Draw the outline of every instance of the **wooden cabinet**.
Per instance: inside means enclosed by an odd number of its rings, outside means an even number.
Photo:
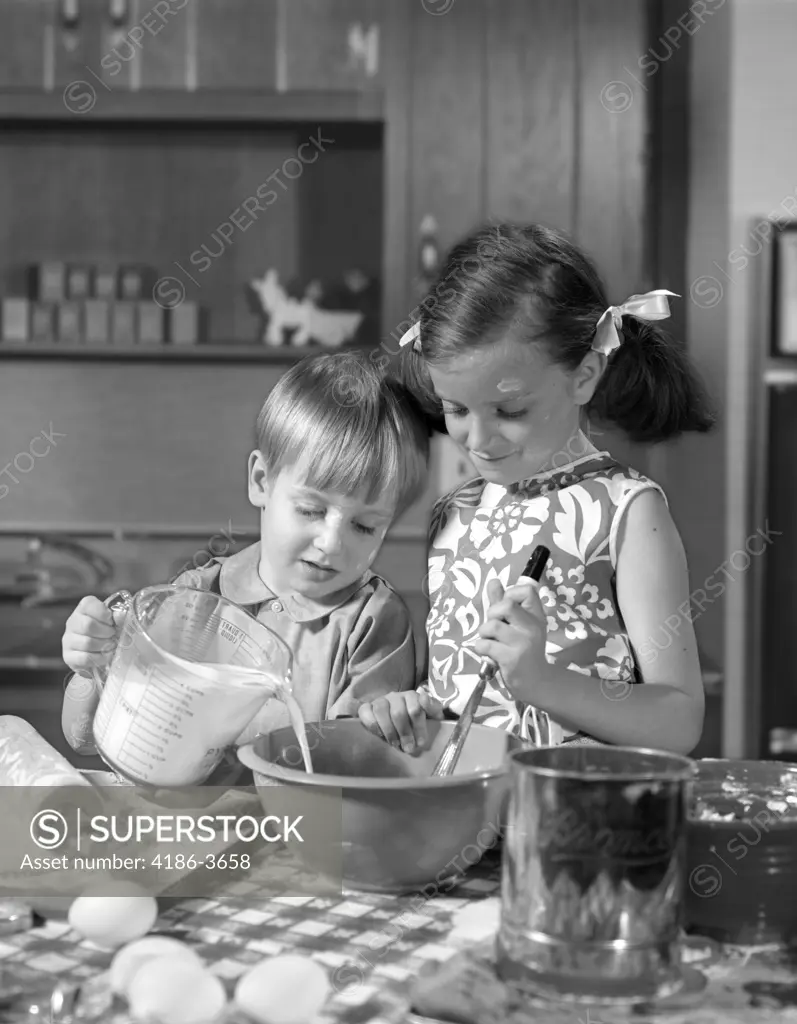
[[[382,70],[383,20],[386,5],[378,0],[279,0],[278,82],[280,90],[366,90],[382,88],[384,82]]]
[[[277,0],[258,0],[257,4],[249,0],[192,0],[191,16],[196,18],[196,84],[198,88],[210,90],[218,89],[272,90],[276,88],[277,36]]]
[[[97,0],[54,0],[47,30],[51,51],[52,81],[47,74],[44,86],[63,94],[64,104],[71,113],[85,113],[89,103],[89,96],[96,98],[100,92],[128,87],[130,79],[130,60],[125,60],[126,50],[121,48],[121,60],[113,51],[122,46],[124,37],[124,14],[114,6]],[[111,21],[111,6],[115,20]]]
[[[57,91],[63,98],[66,114],[84,113],[93,107],[98,91],[130,86],[138,48],[128,36],[133,9],[129,0],[0,0],[0,89],[22,89],[32,91]]]
[[[0,90],[34,89],[42,86],[45,76],[47,37],[46,28],[50,18],[51,0],[0,0]]]
[[[0,0],[0,88],[55,92],[62,96],[68,113],[88,113],[103,92],[153,90],[225,90],[272,91],[276,89],[277,45],[277,0],[172,0],[167,4],[153,4],[146,0]]]
[[[130,86],[132,90],[185,90],[190,88],[195,67],[191,59],[191,44],[197,13],[198,0],[177,0],[169,4],[152,4],[150,0],[130,0],[126,36],[115,50],[131,57]]]
[[[634,0],[608,0],[599,7],[588,0],[462,0],[437,17],[419,3],[390,5],[403,8],[406,25],[397,24],[395,11],[389,29],[391,45],[404,55],[392,57],[386,98],[388,206],[388,237],[383,277],[398,282],[395,297],[387,303],[384,331],[391,349],[427,285],[421,264],[421,247],[437,250],[440,260],[453,242],[480,222],[503,220],[542,223],[566,231],[592,255],[603,275],[612,303],[653,285],[647,238],[649,160],[647,148],[651,111],[647,91],[624,69],[633,67],[648,47],[650,5]],[[644,472],[647,452],[613,431],[600,430],[598,443]],[[623,79],[629,101],[620,107],[607,102],[607,88]]]
[[[459,0],[447,5],[405,0],[169,0],[170,17],[158,20],[152,0],[77,0],[46,0],[0,0],[0,27],[13,27],[0,38],[0,254],[0,277],[14,265],[44,259],[145,263],[182,275],[189,295],[209,311],[212,343],[247,342],[259,330],[245,285],[273,265],[285,280],[330,277],[352,266],[382,280],[381,337],[390,353],[429,282],[421,254],[439,258],[475,224],[495,218],[541,222],[567,230],[595,256],[615,303],[648,286],[673,287],[653,274],[648,255],[648,139],[657,90],[686,52],[687,40],[650,80],[639,84],[629,71],[665,29],[648,25],[649,0]],[[47,386],[66,394],[63,379],[42,371],[35,375],[30,407],[53,409]],[[328,141],[320,156],[296,171],[298,145],[315,135]],[[81,407],[81,386],[93,395],[99,370],[83,365],[69,405]],[[631,101],[624,110],[606,101],[606,88],[624,80]],[[86,112],[91,86],[104,129],[71,114]],[[428,503],[421,503],[404,521],[405,528],[425,529]],[[645,458],[627,455],[618,438],[599,441],[643,471]],[[82,463],[93,508],[97,462]],[[165,368],[156,365],[144,392],[150,402]],[[276,185],[279,201],[270,205],[268,180],[277,171],[286,187]],[[168,475],[171,452],[161,450],[157,470]],[[63,92],[74,82],[75,105],[70,113]],[[117,515],[118,494],[104,514]],[[234,371],[222,363],[225,381]]]
[[[406,85],[410,110],[410,122],[407,142],[410,161],[409,219],[413,234],[409,248],[411,288],[418,298],[426,278],[426,253],[422,262],[421,247],[439,248],[441,259],[446,249],[466,230],[484,217],[484,157],[485,89],[483,37],[484,5],[470,2],[442,17],[430,16],[421,4],[414,5],[408,59],[412,74]]]
[[[62,86],[76,74],[75,65],[83,64],[82,78],[87,70],[107,89],[152,90],[227,90],[272,91],[276,86],[276,0],[178,0],[167,5],[153,5],[144,0],[83,0],[78,7],[87,9],[72,34],[63,23],[63,12],[56,16],[56,86]]]
[[[383,60],[385,5],[379,0],[172,0],[167,4],[153,4],[147,0],[0,0],[0,89],[63,90],[74,84],[75,101],[65,100],[78,107],[81,84],[96,90],[230,90],[299,92],[308,91],[377,91],[384,87]]]
[[[648,95],[624,69],[647,49],[648,5],[634,0],[607,0],[598,10],[587,0],[466,0],[451,6],[445,16],[435,17],[420,4],[401,4],[409,27],[391,26],[392,37],[404,30],[403,57],[388,86],[397,96],[388,96],[388,164],[393,166],[394,202],[405,204],[408,227],[405,285],[407,301],[417,290],[422,223],[433,223],[440,252],[478,222],[497,219],[544,223],[568,231],[596,260],[614,302],[651,284],[646,241],[649,173],[647,143],[651,128]],[[626,78],[629,98],[621,110],[607,102],[607,88]]]
[[[579,57],[577,47],[578,3],[547,0],[489,0],[485,12],[485,88],[484,197],[485,213],[496,218],[526,222],[543,222],[570,231],[574,227],[577,148],[578,77]]]

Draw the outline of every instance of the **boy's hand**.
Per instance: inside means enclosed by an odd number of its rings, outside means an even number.
[[[92,675],[93,669],[106,667],[110,664],[117,645],[117,629],[112,611],[96,597],[88,596],[83,598],[67,620],[62,641],[63,660],[72,671],[84,675]]]
[[[392,745],[408,753],[425,748],[428,740],[426,718],[443,719],[443,706],[424,691],[409,690],[391,693],[360,705],[358,713],[360,721],[369,730]]]
[[[536,704],[539,699],[539,688],[548,664],[545,654],[547,622],[536,583],[522,584],[509,588],[505,593],[497,579],[488,583],[487,596],[490,602],[485,621],[479,631],[479,639],[471,647],[478,655],[492,657],[498,665],[504,682],[514,697],[527,703]]]

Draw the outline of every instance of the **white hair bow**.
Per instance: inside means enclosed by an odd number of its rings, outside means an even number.
[[[643,320],[654,321],[669,318],[670,312],[667,297],[680,297],[675,293],[662,289],[632,296],[619,306],[610,306],[602,315],[597,324],[592,349],[606,356],[621,345],[622,318],[625,315],[632,315]]]
[[[421,350],[420,333],[420,322],[416,321],[402,336],[399,342],[399,346],[403,348],[411,343],[416,352]]]
[[[667,297],[680,297],[675,293],[662,288],[630,297],[619,306],[610,306],[602,315],[597,324],[592,349],[607,356],[621,345],[622,316],[631,315],[643,320],[654,321],[668,318],[671,314]],[[416,322],[403,334],[399,342],[400,347],[412,346],[420,352],[420,323]]]

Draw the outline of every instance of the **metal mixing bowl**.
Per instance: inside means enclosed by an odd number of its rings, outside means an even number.
[[[447,887],[480,860],[485,851],[495,845],[502,826],[508,787],[508,752],[525,744],[502,729],[472,725],[455,773],[448,777],[430,777],[434,767],[455,723],[429,721],[430,746],[421,754],[409,755],[395,749],[365,729],[358,720],[338,719],[308,725],[314,772],[310,774],[296,767],[300,762],[297,739],[291,727],[260,736],[237,750],[241,762],[252,770],[263,808],[268,812],[275,782],[291,789],[290,807],[299,811],[305,793],[309,802],[329,788],[341,803],[342,883],[348,888],[381,892],[414,892],[430,886]],[[306,844],[306,866],[318,870],[310,844]]]
[[[751,945],[773,942],[790,943],[797,940],[797,765],[768,761],[699,760],[687,825],[687,873],[686,921],[688,929],[724,942]]]

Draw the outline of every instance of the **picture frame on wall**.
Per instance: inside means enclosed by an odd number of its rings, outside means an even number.
[[[772,266],[772,318],[771,355],[776,356],[797,358],[797,220],[784,224],[776,225]]]

